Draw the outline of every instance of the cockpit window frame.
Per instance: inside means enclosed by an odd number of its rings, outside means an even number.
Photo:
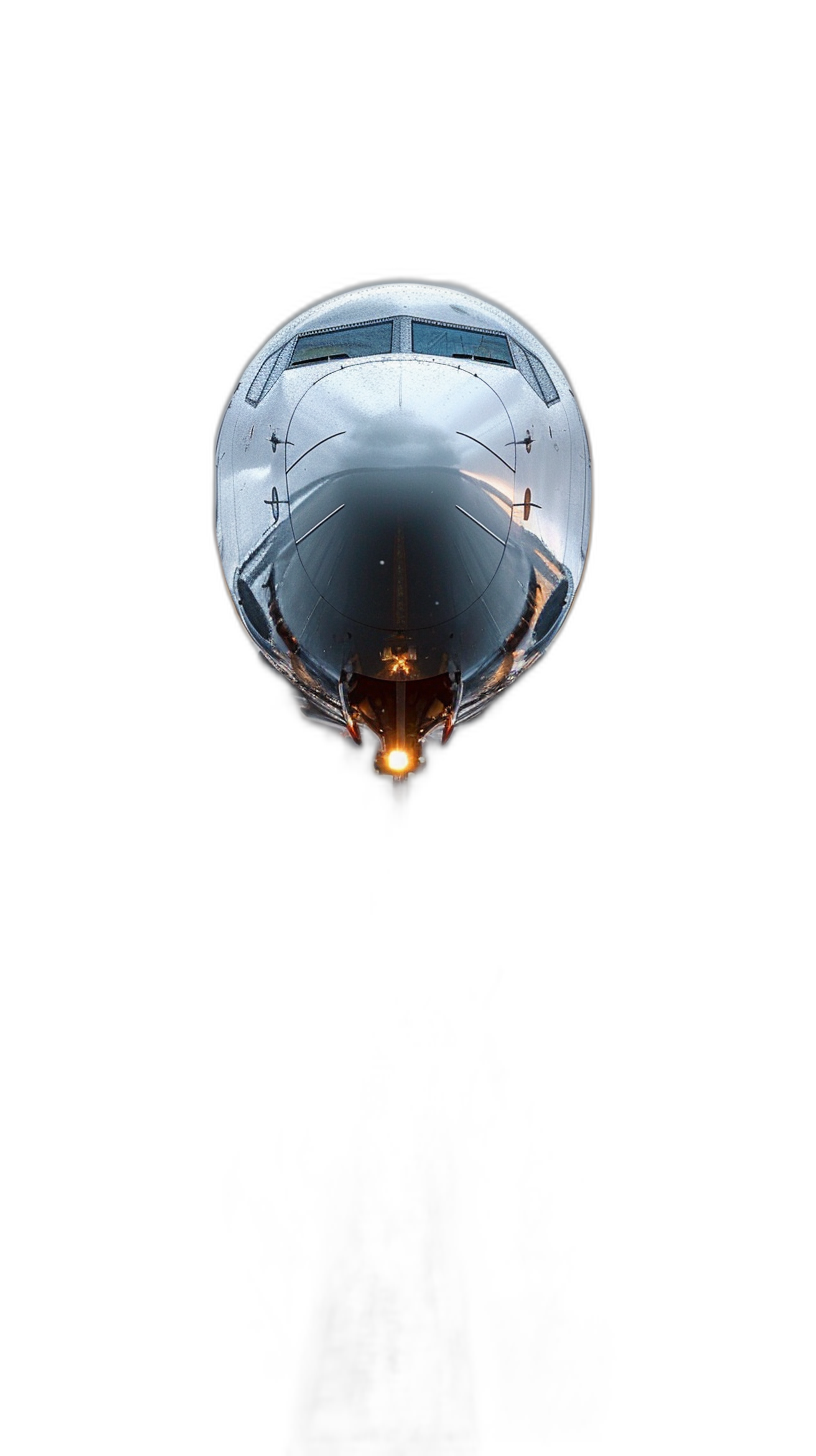
[[[295,358],[298,346],[302,340],[385,325],[391,325],[390,349],[384,352],[346,356],[349,362],[358,362],[365,358],[385,357],[389,355],[418,353],[419,357],[436,357],[454,360],[458,355],[432,355],[414,349],[413,326],[418,325],[502,339],[508,348],[509,360],[463,355],[461,360],[470,364],[492,364],[517,371],[548,407],[560,401],[560,394],[542,360],[505,331],[416,316],[407,313],[341,323],[301,332],[273,351],[262,361],[246,395],[246,401],[254,408],[263,400],[283,373],[292,368],[302,368],[312,364],[335,362],[331,357],[299,360]],[[336,361],[345,362],[338,354]]]
[[[515,340],[511,339],[510,344],[516,367],[530,386],[548,408],[560,401],[560,395],[547,369],[539,357],[525,348]]]
[[[273,385],[284,371],[292,347],[291,342],[273,351],[264,359],[254,377],[246,396],[246,402],[255,409],[269,392]]]
[[[410,321],[410,336],[411,352],[424,357],[455,358],[465,359],[472,363],[480,363],[494,364],[502,368],[515,368],[510,339],[505,331],[424,318],[412,317]],[[435,352],[415,348],[414,331],[416,325],[428,328],[438,328],[461,334],[474,334],[481,338],[490,337],[501,339],[507,351],[507,359],[495,359],[484,356],[449,354],[440,354]]]
[[[298,347],[305,341],[330,335],[349,334],[360,330],[387,326],[391,327],[389,346],[388,350],[378,350],[367,353],[344,356],[353,359],[380,357],[394,353],[395,334],[394,325],[395,320],[392,316],[364,320],[353,323],[346,323],[300,332],[296,338],[287,368],[302,368],[310,364],[332,362],[331,358],[319,357],[312,359],[296,359]]]

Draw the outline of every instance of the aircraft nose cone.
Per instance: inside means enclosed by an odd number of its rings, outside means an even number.
[[[402,633],[434,627],[466,610],[486,589],[500,565],[511,522],[515,457],[512,428],[503,403],[491,385],[472,371],[426,359],[404,358],[353,363],[318,378],[295,408],[286,433],[286,463],[291,525],[301,562],[316,590],[340,613],[361,625]]]

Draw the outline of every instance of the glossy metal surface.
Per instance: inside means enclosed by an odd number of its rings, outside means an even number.
[[[590,521],[590,458],[584,425],[567,380],[543,345],[513,318],[471,295],[429,285],[389,284],[340,295],[309,310],[275,334],[246,369],[223,418],[217,446],[217,533],[225,574],[244,624],[265,657],[300,688],[313,709],[359,738],[360,725],[371,727],[382,741],[377,765],[389,772],[389,753],[406,751],[408,771],[419,764],[422,738],[435,730],[445,737],[539,658],[564,621],[583,567]],[[392,353],[369,356],[365,349],[391,341]],[[456,330],[417,328],[411,322],[456,325]],[[379,325],[350,333],[342,326],[369,322]],[[411,352],[414,343],[448,353]]]

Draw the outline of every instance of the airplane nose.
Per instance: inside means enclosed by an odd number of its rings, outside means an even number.
[[[590,522],[591,464],[586,433],[572,390],[546,348],[520,321],[476,296],[432,285],[394,282],[346,292],[311,307],[276,332],[247,366],[224,414],[217,444],[217,537],[227,583],[246,629],[264,658],[294,684],[308,713],[343,729],[359,744],[367,727],[380,739],[376,767],[400,781],[423,764],[421,746],[430,735],[446,741],[540,658],[563,623],[583,567]]]
[[[515,458],[512,427],[497,392],[473,371],[430,359],[404,358],[347,365],[318,379],[294,410],[287,432],[286,463],[291,525],[300,561],[317,592],[344,617],[372,629],[403,634],[438,626],[460,615],[484,593],[500,566],[511,523]]]

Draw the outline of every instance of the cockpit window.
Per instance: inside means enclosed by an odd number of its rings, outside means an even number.
[[[272,375],[279,360],[281,351],[277,350],[266,358],[255,376],[246,397],[248,403],[255,407],[268,391]]]
[[[300,335],[290,361],[289,368],[317,362],[324,362],[336,359],[358,358],[390,353],[392,349],[392,321],[388,320],[340,327]]]
[[[511,340],[511,351],[515,366],[538,396],[549,406],[559,401],[559,394],[548,371],[538,357],[523,347],[516,340]]]
[[[502,365],[513,369],[513,361],[506,337],[502,334],[475,330],[451,325],[413,320],[412,325],[412,352]]]

